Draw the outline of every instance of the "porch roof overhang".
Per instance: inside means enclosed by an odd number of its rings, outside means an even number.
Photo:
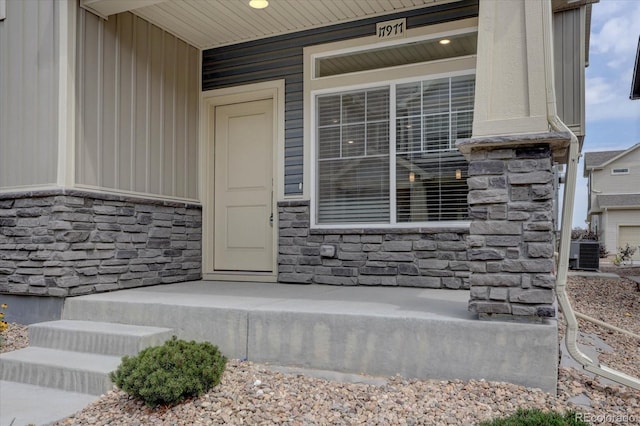
[[[311,1],[293,0],[269,0],[269,6],[264,9],[254,9],[249,6],[249,0],[80,0],[80,6],[105,19],[112,15],[128,11],[175,35],[189,44],[202,50],[229,45],[357,20],[428,7],[469,0],[316,0]],[[553,10],[557,11],[589,4],[597,0],[552,0]]]
[[[249,7],[249,0],[80,0],[82,7],[106,19],[111,15],[128,11],[160,27],[199,49],[207,49],[342,23],[367,18],[460,1],[460,0],[318,0],[311,1],[291,0],[270,0],[267,8],[258,10]]]
[[[634,193],[636,194],[605,194],[597,195],[596,199],[597,203],[598,210],[600,211],[604,209],[640,209],[640,194]]]

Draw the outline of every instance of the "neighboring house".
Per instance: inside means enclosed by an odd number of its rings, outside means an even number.
[[[264,11],[249,8],[249,1],[189,0],[43,0],[37,1],[1,0],[0,37],[0,292],[15,296],[38,295],[36,312],[53,316],[63,297],[195,279],[470,289],[469,309],[483,317],[554,317],[554,162],[565,163],[571,134],[554,119],[555,113],[581,141],[584,137],[584,80],[592,0],[524,1],[452,0],[272,0]]]
[[[584,175],[588,180],[588,192],[589,190],[587,221],[591,230],[598,235],[601,242],[605,245],[611,256],[615,256],[619,249],[627,244],[637,249],[632,260],[640,260],[640,143],[625,150],[590,152],[584,153]]]

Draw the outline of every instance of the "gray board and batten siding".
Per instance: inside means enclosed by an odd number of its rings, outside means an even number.
[[[584,92],[585,76],[584,69],[586,65],[585,38],[585,18],[586,8],[582,7],[555,13],[553,25],[554,37],[554,64],[556,91],[556,95],[558,114],[566,125],[578,136],[585,136],[585,103]]]
[[[80,186],[91,189],[99,188],[191,200],[198,199],[198,163],[199,53],[198,49],[132,13],[126,12],[111,16],[105,20],[83,9],[79,9],[77,57],[77,108],[76,183]]]
[[[202,70],[202,91],[279,79],[285,79],[285,195],[292,196],[302,194],[303,170],[303,95],[303,47],[374,35],[377,22],[406,17],[408,29],[450,21],[478,16],[478,0],[467,0],[459,2],[434,6],[427,8],[372,18],[254,41],[203,51]]]
[[[28,1],[7,1],[6,6],[6,19],[0,21],[0,188],[43,186],[55,184],[57,179],[58,135],[58,95],[57,88],[59,75],[58,46],[59,30],[53,23],[59,11],[58,2]]]

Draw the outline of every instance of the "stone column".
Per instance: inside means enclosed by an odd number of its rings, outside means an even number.
[[[552,164],[552,151],[549,144],[519,145],[515,144],[471,147],[468,184],[470,191],[468,197],[471,222],[467,255],[471,270],[469,310],[478,314],[483,319],[494,318],[538,321],[546,317],[555,317],[554,296],[555,277],[554,272],[554,192]]]
[[[469,203],[471,223],[467,255],[471,272],[469,309],[483,318],[494,318],[538,321],[555,316],[554,297],[554,193],[552,161],[565,162],[571,133],[558,130],[551,124],[556,113],[552,53],[553,36],[550,23],[552,5],[550,0],[539,1],[517,0],[512,1],[484,0],[479,3],[478,44],[473,126],[471,138],[456,141],[456,145],[469,161]]]

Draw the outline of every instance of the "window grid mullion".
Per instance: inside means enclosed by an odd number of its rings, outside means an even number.
[[[448,126],[448,148],[451,149],[452,141],[452,123],[453,119],[452,108],[452,77],[448,77],[448,111],[449,115]],[[443,193],[442,170],[442,153],[438,153],[438,157],[439,171],[441,177],[438,181],[438,214],[439,220],[443,220]]]
[[[426,126],[425,120],[424,103],[424,81],[421,81],[420,84],[420,142],[421,152],[426,151],[426,147],[424,137],[426,130],[425,126]]]
[[[389,88],[389,139],[389,190],[390,212],[390,224],[393,225],[397,224],[397,216],[396,183],[396,150],[397,130],[396,115],[397,117],[396,106],[396,84],[391,84]]]
[[[367,129],[368,131],[368,96],[369,92],[365,90],[364,115],[364,155],[366,156],[368,151],[367,148],[368,134]]]
[[[339,126],[340,130],[339,137],[339,157],[341,158],[343,157],[342,152],[343,131],[343,94],[341,94],[339,99],[340,105],[340,109]]]
[[[448,99],[449,125],[449,129],[448,134],[449,132],[448,148],[451,149],[452,147],[452,135],[453,137],[452,128],[453,117],[452,108],[452,79],[450,76],[448,79]]]

